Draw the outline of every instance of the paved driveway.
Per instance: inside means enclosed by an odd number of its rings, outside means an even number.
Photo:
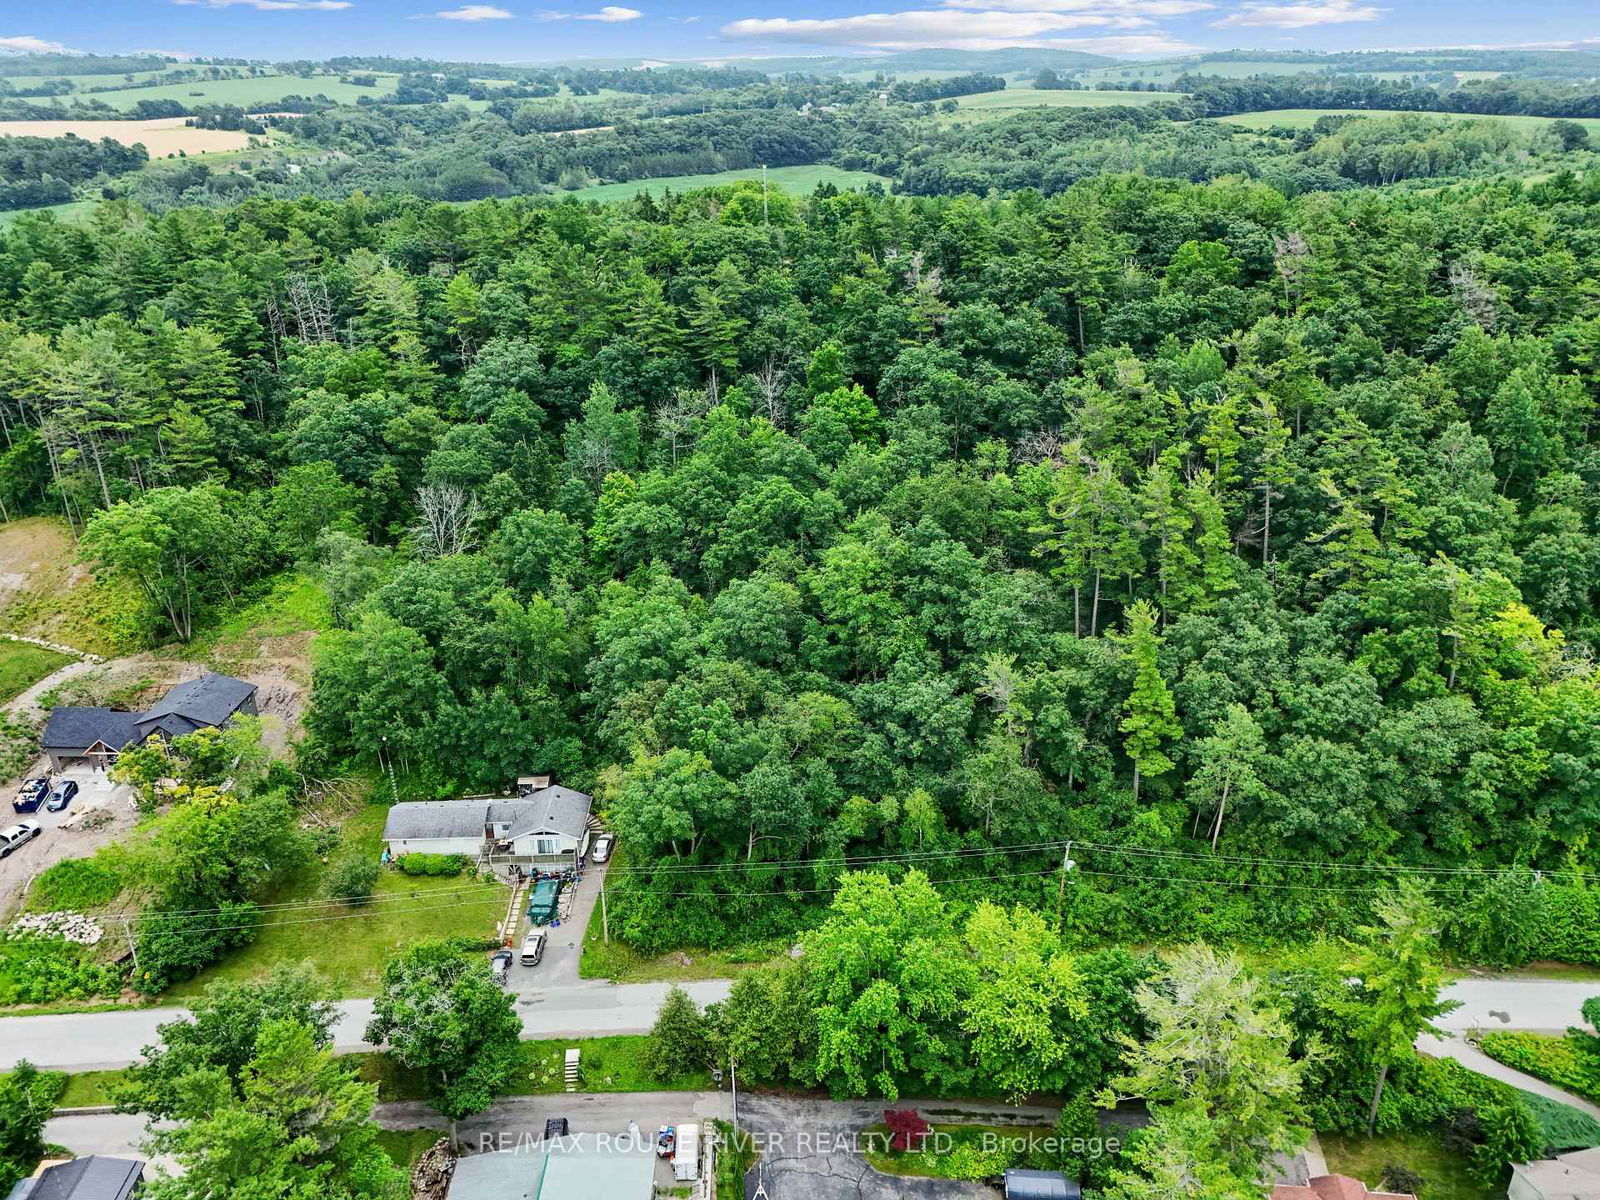
[[[995,1189],[978,1183],[884,1175],[874,1170],[856,1150],[859,1132],[882,1121],[885,1107],[912,1107],[935,1124],[977,1121],[991,1125],[1053,1125],[1059,1117],[1059,1108],[997,1105],[971,1101],[901,1101],[892,1106],[880,1101],[843,1102],[785,1096],[740,1094],[739,1127],[755,1137],[762,1156],[756,1169],[771,1200],[897,1200],[909,1196],[933,1200],[995,1200]]]
[[[519,957],[514,961],[508,986],[520,994],[530,994],[543,989],[581,985],[579,973],[583,938],[597,902],[609,863],[590,866],[574,889],[568,915],[559,926],[546,927],[548,939],[542,962],[536,967],[522,967]],[[526,917],[526,902],[525,898],[514,947],[520,950],[522,936],[532,928]],[[603,979],[588,982],[604,984]]]

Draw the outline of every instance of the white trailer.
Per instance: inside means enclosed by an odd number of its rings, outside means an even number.
[[[688,1123],[677,1126],[677,1140],[673,1159],[674,1175],[678,1181],[692,1181],[699,1178],[699,1152],[700,1130],[698,1123]]]

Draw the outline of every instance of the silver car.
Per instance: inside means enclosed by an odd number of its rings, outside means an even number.
[[[611,855],[616,840],[614,834],[608,832],[597,835],[593,844],[590,857],[596,864],[606,862]]]
[[[15,850],[26,844],[41,834],[41,826],[36,820],[26,820],[0,831],[0,858],[7,857]]]

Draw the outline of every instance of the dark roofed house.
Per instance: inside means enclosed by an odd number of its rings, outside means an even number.
[[[127,1200],[136,1194],[142,1182],[144,1165],[141,1161],[97,1155],[92,1155],[46,1166],[31,1178],[18,1182],[7,1200]]]
[[[84,761],[100,769],[107,768],[126,747],[144,742],[154,735],[169,740],[206,727],[222,726],[238,714],[257,715],[255,684],[207,671],[198,678],[174,686],[149,712],[135,713],[100,707],[58,707],[52,711],[40,740],[53,770],[58,772],[74,762]]]

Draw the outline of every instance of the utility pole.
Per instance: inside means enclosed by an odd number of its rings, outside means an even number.
[[[764,226],[769,226],[769,210],[767,185],[767,166],[763,163],[762,167],[763,221]]]
[[[1064,903],[1064,895],[1067,872],[1075,867],[1070,857],[1072,843],[1069,839],[1065,845],[1060,870],[1057,905],[1058,928],[1061,922]]]
[[[137,971],[138,967],[136,944],[132,931],[131,920],[128,916],[122,916],[122,922],[134,970]]]
[[[392,756],[387,751],[387,735],[381,735],[384,753],[381,757],[385,760],[385,764],[391,785],[392,802],[398,805],[398,791],[392,761]]]
[[[600,897],[601,901],[604,944],[609,946],[609,927],[606,888],[602,880],[600,891]]]
[[[732,1091],[732,1116],[733,1136],[736,1142],[739,1134],[737,1098],[737,1081],[736,1060],[730,1056],[730,1071]]]

